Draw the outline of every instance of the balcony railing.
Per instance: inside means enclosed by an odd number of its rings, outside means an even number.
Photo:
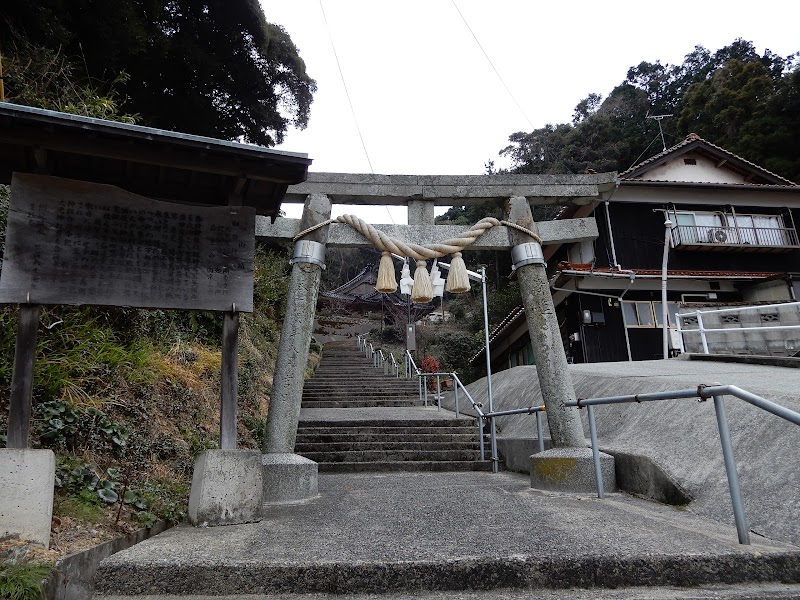
[[[736,248],[743,251],[748,250],[758,251],[800,248],[797,231],[791,228],[773,227],[744,227],[679,225],[672,229],[672,238],[674,247],[695,249],[704,248],[712,249],[721,247]]]

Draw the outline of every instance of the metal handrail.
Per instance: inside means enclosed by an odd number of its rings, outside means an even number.
[[[686,345],[685,334],[699,334],[703,353],[710,354],[709,342],[706,333],[730,333],[778,331],[793,331],[800,330],[800,325],[759,325],[742,327],[739,323],[735,326],[706,328],[704,322],[704,317],[714,314],[727,313],[739,313],[747,311],[764,311],[772,308],[783,310],[787,308],[800,307],[800,302],[793,302],[789,303],[780,303],[743,307],[736,307],[717,309],[699,310],[677,314],[677,330],[679,334],[679,339],[681,352],[685,352]],[[685,319],[695,318],[697,322],[696,327],[691,327],[692,324],[686,324]]]
[[[599,451],[593,407],[597,405],[641,402],[691,398],[698,398],[702,401],[713,398],[718,427],[737,531],[740,544],[750,545],[749,531],[741,497],[741,491],[730,436],[730,431],[723,396],[730,395],[800,426],[800,413],[799,413],[733,385],[711,384],[713,385],[700,385],[694,389],[689,389],[650,393],[585,399],[565,402],[566,406],[581,408],[587,408],[598,498],[603,498],[603,480],[600,466]]]
[[[393,369],[394,369],[394,373],[396,377],[399,377],[399,366],[393,354],[390,351],[389,355]]]
[[[689,316],[695,316],[697,312],[702,312],[703,314],[712,313],[737,312],[751,310],[764,310],[765,308],[778,307],[783,308],[795,306],[800,307],[800,302],[788,302],[782,303],[765,304],[754,306],[725,308],[719,309],[699,309],[698,311],[678,313],[678,317],[683,318]]]

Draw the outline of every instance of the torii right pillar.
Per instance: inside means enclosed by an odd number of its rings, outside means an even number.
[[[527,244],[538,245],[533,238],[522,232],[509,227],[509,237],[513,247],[520,248],[512,252],[532,345],[540,388],[545,406],[551,438],[551,449],[531,456],[531,487],[546,490],[576,492],[590,492],[596,488],[591,450],[587,446],[578,409],[566,407],[565,402],[576,398],[570,375],[543,259],[540,248],[536,250],[535,246],[520,247]],[[507,220],[539,235],[526,197],[517,196],[510,199]],[[613,456],[600,453],[605,490],[610,491],[616,490],[616,485]]]

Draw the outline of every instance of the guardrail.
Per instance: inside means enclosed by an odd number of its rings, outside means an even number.
[[[725,466],[738,536],[740,544],[750,545],[749,531],[741,497],[741,491],[731,443],[729,426],[723,396],[730,395],[800,426],[800,414],[774,402],[732,385],[711,384],[713,385],[700,385],[695,389],[689,389],[641,394],[582,399],[566,402],[566,406],[581,408],[587,408],[598,498],[603,498],[603,480],[600,466],[599,451],[593,407],[597,405],[641,402],[691,398],[705,401],[709,398],[713,399]]]
[[[707,333],[715,333],[728,334],[744,332],[795,331],[800,330],[800,324],[767,325],[763,323],[778,322],[786,318],[791,321],[797,322],[800,317],[800,302],[790,302],[792,303],[769,304],[754,306],[699,310],[677,314],[677,326],[682,352],[686,352],[686,334],[696,334],[700,336],[703,353],[710,354],[708,339]],[[705,326],[704,317],[729,314],[721,319],[733,319],[728,327],[715,327],[709,328]],[[747,323],[740,321],[739,313],[754,312],[762,313],[762,323],[754,326],[740,326]],[[798,315],[786,315],[788,308],[790,313],[793,308],[798,308]],[[686,326],[695,324],[685,322],[693,319],[696,320],[696,328]],[[756,324],[759,315],[747,318]],[[769,315],[769,322],[763,319]],[[769,313],[765,311],[776,311]],[[800,352],[800,347],[796,348]]]
[[[422,372],[416,365],[413,358],[408,350],[406,350],[405,357],[407,378],[417,377],[419,384],[419,397],[424,406],[428,406],[427,379],[431,377],[437,377],[437,392],[435,396],[438,410],[441,410],[441,377],[447,377],[453,381],[453,387],[456,419],[461,416],[459,394],[459,390],[464,394],[477,414],[477,417],[470,415],[465,415],[476,419],[480,449],[480,460],[485,461],[485,446],[483,434],[483,421],[485,415],[482,410],[482,404],[475,401],[458,376],[456,372],[426,373]],[[492,439],[492,460],[496,462],[496,439]]]

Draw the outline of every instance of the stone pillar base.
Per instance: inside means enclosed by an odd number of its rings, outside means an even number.
[[[1,448],[0,453],[0,509],[0,536],[17,535],[21,539],[40,544],[48,549],[50,535],[54,494],[55,456],[51,450],[17,449]]]
[[[318,467],[317,463],[299,455],[291,453],[271,453],[261,455],[261,461],[263,468],[263,501],[265,505],[306,500],[318,496]]]
[[[207,450],[198,455],[195,462],[188,511],[189,520],[192,525],[215,526],[256,522],[261,519],[262,494],[263,486],[260,452],[247,450]]]
[[[595,475],[591,448],[553,448],[544,452],[531,455],[531,488],[552,491],[590,493],[596,491]],[[604,491],[613,492],[617,490],[614,460],[613,456],[600,452],[601,471],[604,484]]]

